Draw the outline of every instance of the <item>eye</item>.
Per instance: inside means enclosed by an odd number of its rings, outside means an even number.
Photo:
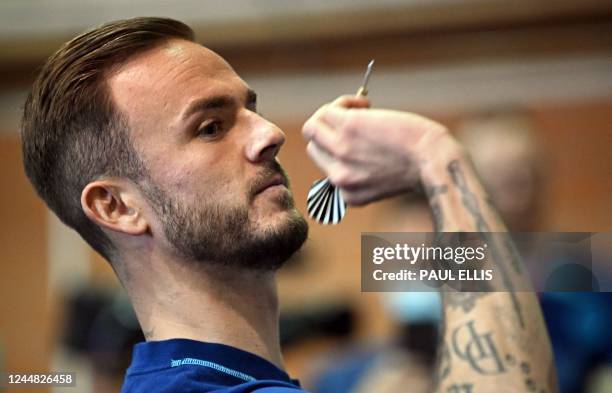
[[[213,138],[217,137],[221,134],[222,130],[221,123],[220,121],[210,121],[203,124],[198,130],[198,135],[207,138]]]
[[[257,113],[257,94],[253,91],[249,91],[247,95],[246,106],[247,109],[253,112]]]

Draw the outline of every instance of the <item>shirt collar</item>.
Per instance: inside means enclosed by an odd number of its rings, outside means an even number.
[[[255,354],[227,345],[215,343],[210,343],[187,339],[170,339],[162,341],[153,341],[138,343],[134,347],[131,365],[127,371],[127,375],[169,368],[178,361],[185,359],[194,359],[205,362],[211,362],[226,368],[252,377],[257,380],[277,380],[295,384],[297,381],[291,379],[288,374],[269,361]]]

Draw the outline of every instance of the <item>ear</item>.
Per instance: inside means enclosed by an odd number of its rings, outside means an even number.
[[[137,201],[139,200],[133,186],[120,181],[110,180],[98,180],[88,184],[82,191],[81,200],[81,206],[86,216],[95,223],[100,226],[116,232],[119,232],[131,235],[140,235],[146,232],[149,227],[148,223],[143,214],[143,209],[139,207]]]

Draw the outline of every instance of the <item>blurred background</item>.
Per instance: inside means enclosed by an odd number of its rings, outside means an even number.
[[[64,389],[20,388],[18,392],[118,392],[133,343],[143,339],[130,307],[109,265],[52,215],[34,193],[23,172],[18,131],[22,104],[39,66],[62,43],[87,28],[111,20],[137,16],[166,16],[182,20],[194,28],[200,42],[221,54],[258,93],[261,113],[284,129],[288,137],[280,158],[291,178],[297,205],[305,212],[307,188],[321,175],[306,156],[300,126],[321,104],[358,89],[368,60],[377,59],[369,88],[373,106],[410,111],[428,115],[450,127],[467,146],[484,181],[511,229],[526,231],[612,231],[612,2],[603,0],[389,0],[283,1],[279,0],[169,1],[3,0],[0,4],[0,363],[0,370],[15,372],[76,371],[78,387]],[[312,223],[309,243],[279,275],[285,362],[289,373],[315,392],[417,391],[425,391],[434,359],[440,300],[432,296],[366,293],[360,292],[360,233],[368,231],[431,231],[429,212],[418,196],[405,196],[350,211],[341,226],[325,227]],[[612,304],[608,296],[595,294],[541,295],[555,349],[563,392],[612,392]]]

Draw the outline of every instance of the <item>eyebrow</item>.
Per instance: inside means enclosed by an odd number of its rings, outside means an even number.
[[[185,120],[195,113],[206,110],[223,108],[231,106],[235,104],[235,101],[233,97],[228,95],[220,95],[200,99],[193,101],[185,111],[182,117]],[[255,91],[249,88],[246,93],[246,106],[249,107],[257,103],[257,95]]]

